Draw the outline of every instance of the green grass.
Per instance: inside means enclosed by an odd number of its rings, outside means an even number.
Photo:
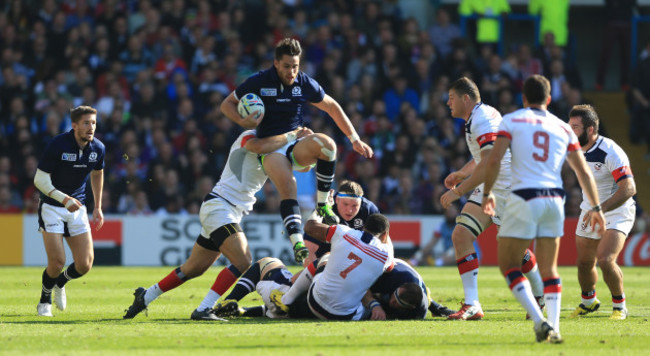
[[[95,267],[88,276],[67,285],[68,309],[64,313],[54,309],[55,318],[41,318],[36,316],[42,268],[4,268],[0,272],[0,354],[64,354],[68,355],[93,354],[244,354],[327,355],[350,354],[427,354],[456,355],[460,353],[512,355],[531,354],[566,355],[585,354],[591,355],[646,354],[650,347],[650,270],[646,268],[624,268],[627,302],[631,316],[626,321],[610,321],[611,301],[606,287],[601,280],[597,287],[602,304],[600,312],[578,320],[568,319],[568,315],[580,301],[575,267],[560,268],[564,291],[561,329],[565,342],[561,345],[538,344],[534,342],[532,322],[523,320],[525,313],[510,294],[503,278],[495,267],[481,267],[479,282],[480,294],[486,317],[478,322],[451,322],[438,318],[421,321],[351,322],[296,321],[242,318],[224,323],[194,322],[188,319],[211,285],[219,269],[213,268],[202,276],[162,296],[150,305],[148,318],[143,313],[132,320],[122,321],[123,310],[131,304],[136,286],[149,286],[168,274],[172,268]],[[462,297],[461,283],[456,268],[418,268],[434,297],[445,305],[456,309]],[[244,299],[243,305],[256,305],[261,302],[255,293]]]

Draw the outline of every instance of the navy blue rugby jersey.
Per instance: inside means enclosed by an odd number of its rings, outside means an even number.
[[[361,204],[358,214],[348,221],[343,220],[338,210],[336,203],[332,207],[333,213],[341,219],[339,224],[348,226],[357,230],[362,230],[366,220],[371,215],[380,212],[376,205],[371,201],[362,196],[361,200]],[[318,258],[322,257],[325,253],[330,252],[331,246],[329,243],[320,241],[305,233],[304,239],[319,245],[320,246],[316,253],[316,257]],[[334,197],[336,197],[340,193],[336,192]]]
[[[405,261],[396,258],[394,268],[389,272],[382,274],[372,286],[370,289],[373,294],[379,295],[379,300],[387,314],[388,319],[422,319],[426,317],[429,303],[426,292],[426,287],[420,275],[409,265]],[[423,294],[422,302],[417,308],[410,310],[400,310],[388,309],[388,302],[391,296],[399,286],[406,283],[416,283],[421,287]]]
[[[102,170],[104,167],[105,147],[103,143],[95,137],[82,151],[74,138],[74,131],[71,130],[55,137],[47,146],[39,162],[38,168],[43,171],[51,174],[52,183],[55,188],[68,195],[78,200],[83,204],[85,203],[86,193],[86,185],[89,175],[92,170]],[[62,204],[41,192],[40,197],[43,202],[56,206],[63,206]]]
[[[291,87],[284,87],[277,73],[275,66],[252,75],[236,88],[235,95],[238,100],[248,93],[255,93],[264,101],[265,113],[264,117],[256,129],[257,135],[260,138],[286,133],[304,125],[302,118],[303,106],[308,103],[318,103],[322,101],[325,95],[324,91],[317,81],[300,71]]]

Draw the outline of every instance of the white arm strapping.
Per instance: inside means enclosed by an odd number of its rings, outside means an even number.
[[[64,199],[67,198],[67,195],[58,190],[53,186],[50,174],[43,171],[39,169],[37,169],[34,179],[34,183],[37,189],[38,189],[46,195],[54,199],[63,204]],[[72,201],[69,199],[68,203]]]

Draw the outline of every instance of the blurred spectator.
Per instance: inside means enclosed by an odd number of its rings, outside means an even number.
[[[614,45],[618,44],[620,56],[619,58],[620,64],[619,83],[621,90],[626,91],[629,89],[628,75],[628,67],[630,62],[631,22],[632,18],[637,10],[637,0],[605,0],[605,6],[603,9],[603,17],[605,20],[604,34],[602,40],[602,47],[596,75],[596,79],[595,90],[602,90],[605,83],[605,78],[608,62],[613,50]]]
[[[646,160],[650,160],[650,42],[648,42],[638,61],[637,66],[634,70],[634,74],[632,82],[630,102],[631,118],[629,133],[631,143],[639,144],[645,141],[647,147]]]
[[[532,15],[540,15],[540,42],[543,41],[545,34],[549,32],[553,34],[557,45],[562,47],[566,47],[568,42],[568,35],[569,31],[568,26],[570,0],[530,0],[528,3],[528,12]]]
[[[442,58],[446,58],[452,51],[452,42],[457,38],[461,37],[460,29],[458,25],[451,23],[450,16],[447,10],[443,8],[439,8],[436,12],[435,22],[429,29],[429,36],[436,49]]]
[[[458,13],[462,16],[480,15],[476,27],[476,42],[480,45],[494,45],[499,41],[500,27],[499,21],[492,17],[499,16],[506,16],[511,10],[507,0],[461,0],[459,6]]]
[[[455,202],[449,208],[445,210],[444,217],[444,221],[437,228],[434,232],[432,237],[427,244],[421,247],[409,261],[414,266],[424,265],[437,266],[443,266],[456,265],[455,251],[452,240],[452,233],[456,225],[456,218],[460,210]]]

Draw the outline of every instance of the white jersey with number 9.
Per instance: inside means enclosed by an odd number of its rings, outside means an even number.
[[[511,140],[510,149],[512,156],[511,166],[512,176],[512,190],[528,188],[562,188],[561,170],[568,152],[581,149],[578,140],[569,125],[547,111],[530,108],[524,108],[504,116],[499,129],[498,135],[507,137]]]

